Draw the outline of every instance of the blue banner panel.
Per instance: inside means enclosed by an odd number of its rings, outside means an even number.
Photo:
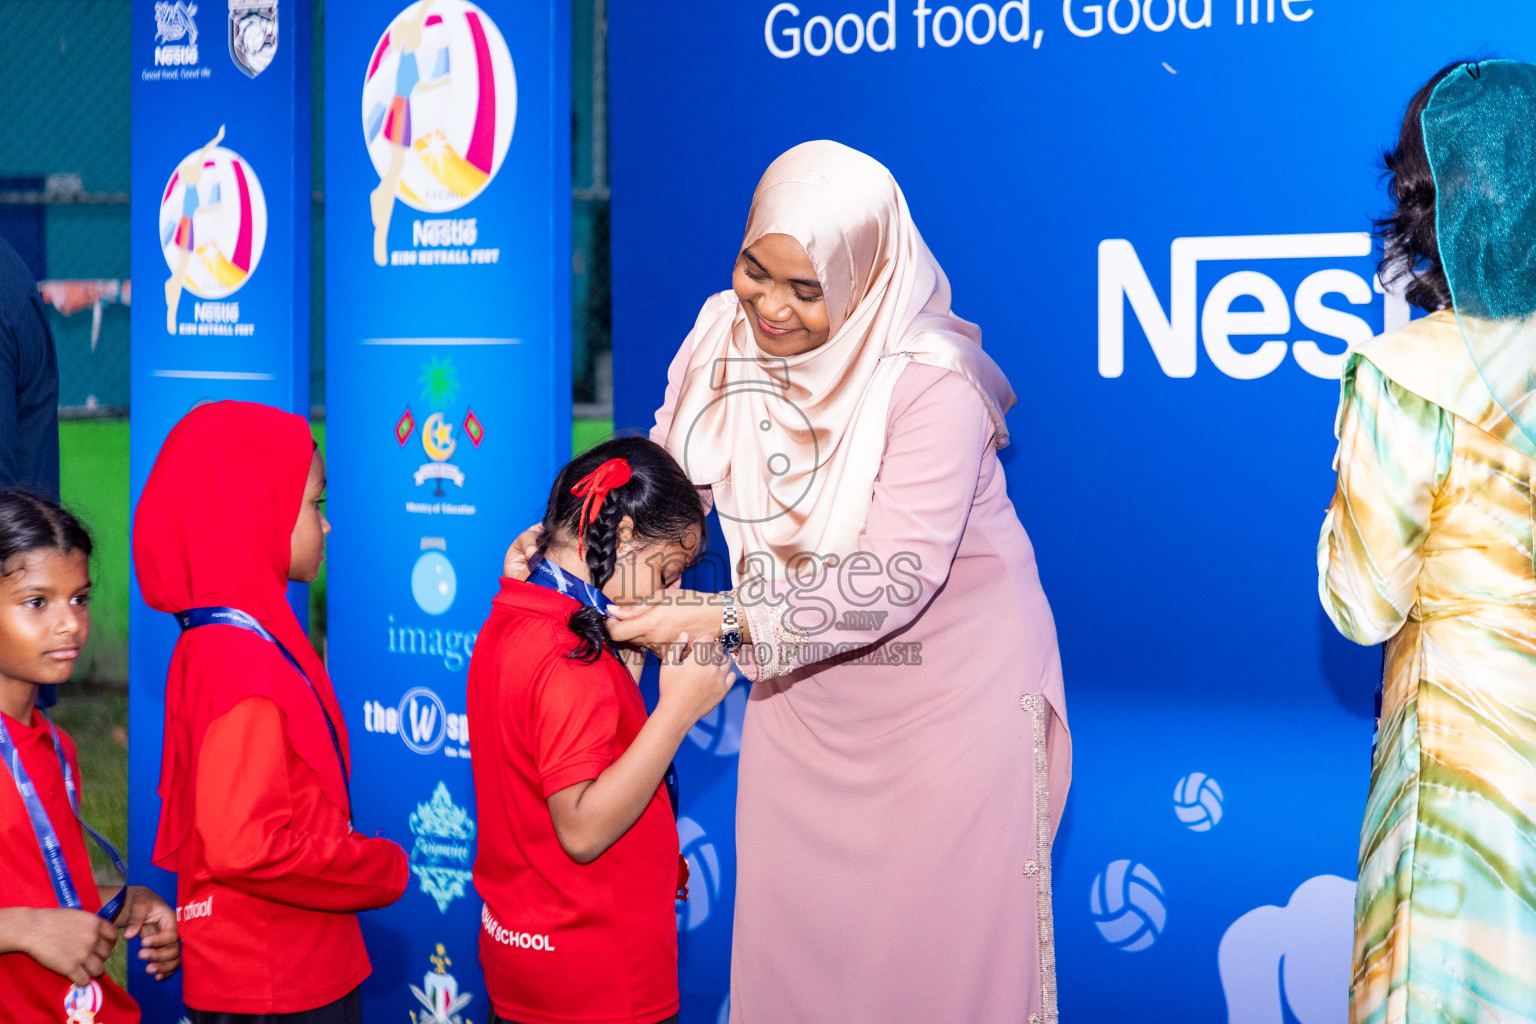
[[[890,167],[953,287],[955,311],[976,323],[1020,396],[1004,461],[1018,513],[1033,539],[1060,631],[1075,756],[1072,792],[1056,846],[1055,913],[1062,1020],[1337,1024],[1345,1020],[1355,857],[1368,775],[1378,654],[1340,640],[1318,605],[1314,549],[1332,487],[1333,423],[1344,348],[1410,316],[1375,286],[1370,220],[1387,208],[1378,165],[1413,91],[1446,62],[1470,56],[1536,57],[1536,21],[1495,0],[1330,3],[1323,0],[996,0],[968,3],[897,0],[679,1],[666,5],[614,4],[610,21],[613,311],[618,427],[648,427],[664,392],[665,370],[707,295],[727,287],[755,181],[775,156],[801,141],[830,137],[870,153]],[[728,984],[735,756],[741,709],[728,703],[699,729],[678,763],[685,780],[686,841],[711,896],[680,916],[685,1023],[723,1021]]]
[[[363,989],[368,1019],[409,1024],[477,1024],[491,1014],[477,959],[481,903],[470,881],[477,827],[471,777],[472,727],[466,716],[466,671],[476,635],[491,606],[506,545],[522,528],[540,518],[550,482],[570,446],[569,291],[569,30],[564,5],[428,0],[392,6],[357,0],[331,0],[326,10],[326,152],[327,417],[331,519],[327,606],[329,665],[352,737],[357,826],[398,840],[411,854],[409,891],[395,907],[362,916],[374,973]]]
[[[131,312],[131,494],[135,507],[161,444],[175,423],[198,403],[225,398],[261,402],[307,416],[309,411],[310,7],[308,0],[230,0],[224,4],[133,0],[131,266],[138,293]],[[144,606],[135,577],[131,587],[129,850],[134,882],[151,885],[175,906],[175,876],[150,867],[159,811],[159,780],[166,672],[178,632],[173,618]],[[129,969],[130,991],[142,1003],[145,1021],[175,1021],[181,1016],[179,979],[156,984],[139,970]],[[289,597],[303,620],[306,588],[294,586]],[[188,500],[196,500],[197,482],[188,481]],[[137,965],[135,944],[128,963]]]

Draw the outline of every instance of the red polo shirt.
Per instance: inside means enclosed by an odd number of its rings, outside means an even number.
[[[479,949],[488,992],[498,1017],[530,1024],[655,1024],[679,1011],[675,901],[679,844],[666,789],[660,785],[639,819],[614,845],[586,866],[573,861],[559,844],[546,800],[552,793],[598,776],[628,749],[647,718],[644,704],[629,671],[608,652],[589,666],[564,656],[577,641],[565,624],[578,602],[542,587],[505,579],[475,647],[468,672],[468,713],[476,728],[474,771],[480,837],[473,881],[484,902]]]
[[[59,839],[71,878],[84,910],[95,912],[102,904],[93,877],[85,838],[71,808],[48,724],[40,713],[34,713],[31,727],[0,714]],[[58,908],[58,904],[40,848],[19,793],[8,772],[0,770],[0,907]],[[74,987],[68,979],[42,966],[24,953],[0,953],[0,1019],[22,1022],[66,1022],[66,1001]],[[79,1010],[95,1008],[95,1024],[135,1024],[141,1019],[137,1004],[104,973],[76,997]],[[80,778],[74,743],[60,730],[65,754],[78,785]]]

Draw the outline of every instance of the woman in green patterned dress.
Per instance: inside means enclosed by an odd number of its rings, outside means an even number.
[[[1342,633],[1359,644],[1387,643],[1371,785],[1361,837],[1350,1024],[1536,1024],[1536,572],[1533,568],[1536,451],[1536,67],[1505,60],[1447,67],[1411,103],[1397,149],[1387,157],[1396,212],[1383,223],[1383,280],[1405,280],[1407,298],[1430,314],[1357,348],[1346,361],[1338,421],[1337,486],[1317,552],[1322,604]]]

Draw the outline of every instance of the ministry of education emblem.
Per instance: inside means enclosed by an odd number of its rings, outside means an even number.
[[[452,964],[443,944],[437,943],[435,953],[430,957],[433,967],[425,974],[423,986],[409,985],[411,992],[424,1009],[420,1012],[410,1011],[411,1024],[472,1024],[462,1018],[460,1012],[473,999],[470,994],[459,994],[457,981],[447,970]]]
[[[410,854],[410,869],[419,880],[420,891],[432,898],[444,914],[453,901],[466,895],[472,878],[473,848],[476,826],[465,810],[455,805],[445,784],[439,782],[429,802],[419,804],[409,819],[409,827],[416,838]]]
[[[277,51],[278,41],[278,0],[228,0],[229,16],[229,50],[232,61],[247,77],[254,78],[269,66]]]

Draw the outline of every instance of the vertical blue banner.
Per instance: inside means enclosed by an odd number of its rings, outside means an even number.
[[[1345,4],[1311,0],[802,0],[681,0],[667,5],[615,4],[610,25],[613,303],[616,427],[650,427],[670,363],[706,296],[727,287],[755,182],[774,157],[803,140],[831,138],[868,152],[890,167],[953,288],[954,311],[975,322],[1020,396],[1004,458],[1012,498],[1032,539],[1059,628],[1074,749],[1072,792],[1055,848],[1055,925],[1062,1020],[1342,1024],[1346,1016],[1354,881],[1380,656],[1342,641],[1318,606],[1314,546],[1332,487],[1333,424],[1344,349],[1410,316],[1375,287],[1370,219],[1388,208],[1378,166],[1413,92],[1440,66],[1462,57],[1536,57],[1536,22],[1493,0]],[[684,1024],[725,1020],[734,857],[734,770],[744,698],[703,722],[677,760],[684,782],[682,837],[708,898],[679,916]]]
[[[217,2],[134,0],[132,43],[132,142],[131,267],[138,294],[131,310],[131,492],[135,507],[160,446],[173,425],[197,404],[226,398],[259,402],[309,415],[310,6],[308,0],[221,0]],[[159,814],[158,782],[163,729],[165,676],[178,632],[172,617],[145,607],[134,579],[130,612],[130,654],[129,857],[135,883],[150,884],[175,906],[175,877],[149,865]],[[158,985],[138,970],[129,970],[130,988],[149,1022],[179,1020],[179,979]],[[291,597],[303,620],[304,588],[293,587]],[[197,482],[188,480],[188,499],[196,501]]]
[[[327,418],[331,519],[327,613],[329,665],[351,734],[357,827],[393,837],[411,853],[409,891],[397,905],[362,917],[375,974],[362,989],[369,1019],[400,1024],[478,1024],[491,1015],[477,959],[481,903],[470,882],[477,828],[471,775],[473,725],[466,718],[466,671],[478,629],[490,610],[506,545],[524,526],[539,520],[550,480],[569,453],[569,32],[566,5],[431,0],[383,5],[365,0],[330,0],[326,34],[326,160]]]

